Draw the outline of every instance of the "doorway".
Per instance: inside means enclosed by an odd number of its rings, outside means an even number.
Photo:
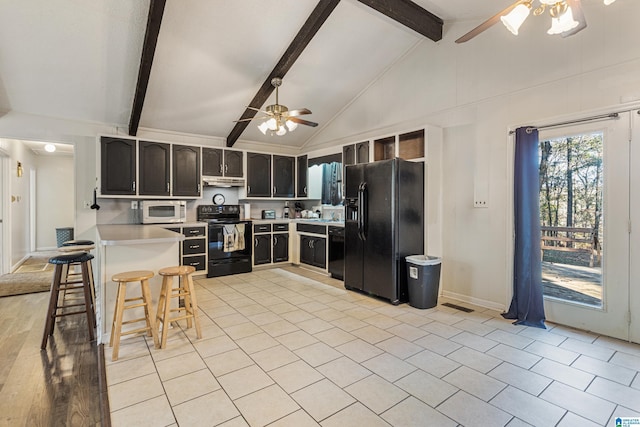
[[[617,119],[540,131],[541,151],[541,217],[543,233],[541,245],[546,320],[626,340],[640,341],[637,331],[639,322],[631,323],[631,314],[638,315],[638,303],[631,300],[632,294],[638,295],[638,276],[631,273],[633,254],[631,243],[630,224],[639,216],[640,204],[632,210],[632,194],[639,190],[638,169],[632,162],[631,127],[640,123],[630,112],[622,112]],[[558,288],[563,288],[565,292],[557,292]],[[553,151],[561,155],[554,157]]]

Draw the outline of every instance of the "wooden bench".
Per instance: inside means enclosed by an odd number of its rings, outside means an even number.
[[[601,247],[598,236],[594,229],[590,228],[570,227],[553,227],[541,226],[541,256],[543,256],[545,250],[588,253],[590,256],[589,266],[593,267],[596,261],[601,263]]]

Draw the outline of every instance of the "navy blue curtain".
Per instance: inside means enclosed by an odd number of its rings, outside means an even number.
[[[515,319],[514,324],[518,324],[537,327],[546,329],[544,324],[545,320],[541,274],[541,265],[540,242],[541,237],[539,207],[539,142],[537,129],[523,127],[516,129],[515,148],[514,208],[515,236],[513,297],[508,312],[501,315],[507,319]]]

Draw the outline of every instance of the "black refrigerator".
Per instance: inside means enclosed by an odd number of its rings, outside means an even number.
[[[412,162],[396,159],[346,166],[345,171],[345,259],[344,282],[347,289],[361,291],[368,294],[387,299],[394,305],[408,300],[405,256],[424,253],[424,162]]]

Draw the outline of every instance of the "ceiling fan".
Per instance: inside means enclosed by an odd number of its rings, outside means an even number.
[[[587,26],[582,7],[581,0],[518,0],[513,3],[456,40],[455,43],[463,43],[470,40],[494,25],[500,21],[514,34],[517,35],[520,26],[528,16],[533,9],[533,16],[541,16],[547,9],[552,19],[551,28],[546,32],[549,34],[560,34],[563,38],[576,34]],[[604,0],[604,4],[609,5],[616,0]],[[534,2],[540,3],[535,7]]]
[[[319,124],[317,123],[299,118],[299,116],[313,113],[308,108],[289,110],[286,106],[279,104],[278,93],[278,89],[282,82],[282,78],[276,77],[271,80],[271,84],[275,87],[276,95],[275,104],[266,106],[265,110],[249,106],[247,108],[264,114],[263,116],[237,120],[237,122],[244,121],[250,121],[256,119],[265,120],[257,128],[264,134],[276,135],[281,136],[296,129],[299,124],[315,127]]]

